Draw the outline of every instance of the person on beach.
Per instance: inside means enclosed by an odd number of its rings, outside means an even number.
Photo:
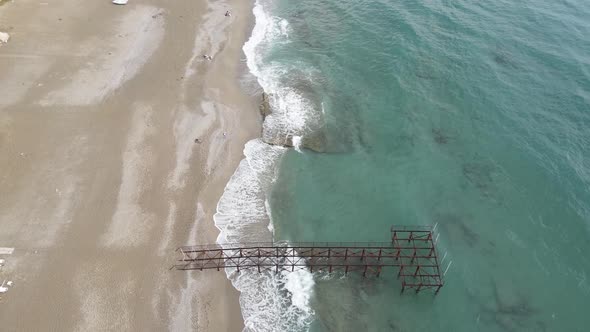
[[[229,10],[227,12],[226,10],[225,16],[227,17],[231,17],[231,14]]]

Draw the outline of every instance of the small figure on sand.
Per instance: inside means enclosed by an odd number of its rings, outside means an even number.
[[[202,142],[199,138],[195,138],[194,142],[197,143],[201,143]]]
[[[212,60],[212,57],[208,55],[203,55],[203,58],[207,60]]]
[[[227,134],[226,132],[223,132],[223,136],[224,138],[228,135]]]
[[[228,11],[226,11],[225,16],[227,17],[231,17],[231,13],[228,9]]]

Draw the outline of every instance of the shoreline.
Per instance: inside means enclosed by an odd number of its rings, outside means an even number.
[[[231,109],[238,112],[248,110],[247,114],[224,117],[222,112],[222,127],[210,136],[227,137],[233,141],[229,144],[228,159],[219,162],[228,166],[224,172],[220,173],[218,184],[214,184],[215,192],[203,192],[203,205],[210,207],[210,212],[206,213],[205,222],[206,230],[200,229],[210,235],[206,236],[206,243],[215,243],[220,232],[214,222],[213,216],[217,211],[218,203],[227,185],[243,157],[243,149],[248,141],[260,136],[262,123],[260,114],[258,110],[259,96],[248,96],[239,80],[249,71],[244,61],[245,57],[242,48],[250,36],[253,27],[255,23],[252,11],[254,1],[239,1],[227,1],[232,3],[231,10],[234,21],[229,28],[228,43],[223,49],[226,53],[214,58],[217,62],[207,75],[205,87],[224,92],[224,96],[216,95],[219,103],[230,95],[235,103]],[[211,282],[220,285],[206,290],[211,292],[212,298],[216,298],[218,289],[230,289],[225,291],[229,305],[233,309],[226,311],[210,307],[211,312],[216,312],[215,319],[219,324],[212,323],[210,326],[215,330],[242,331],[244,327],[244,323],[239,299],[240,293],[234,287],[223,272],[213,272],[217,274],[210,276]],[[223,322],[229,322],[227,329],[221,328]],[[225,78],[232,77],[230,81]],[[202,239],[199,243],[205,243]],[[222,303],[222,307],[226,305]]]
[[[7,198],[0,202],[0,247],[15,247],[13,255],[0,257],[7,261],[0,275],[15,284],[2,296],[0,319],[13,330],[53,329],[60,330],[201,330],[237,331],[244,328],[238,294],[224,274],[170,271],[176,246],[215,242],[219,232],[212,219],[224,188],[243,157],[244,143],[260,136],[261,119],[256,98],[242,91],[240,80],[245,68],[242,48],[254,25],[253,2],[235,0],[160,4],[147,0],[116,7],[110,3],[93,3],[83,7],[54,4],[47,6],[28,1],[7,4],[0,9],[0,18],[11,36],[9,43],[0,46],[0,66],[6,74],[0,84],[0,168],[5,174],[0,180],[0,196]],[[213,56],[211,61],[202,59],[202,53]],[[225,10],[231,10],[232,18],[224,17]]]
[[[247,142],[243,150],[244,156],[227,185],[217,207],[217,212],[214,217],[216,226],[221,230],[217,243],[223,247],[228,243],[261,242],[274,241],[274,228],[270,203],[270,195],[280,172],[282,162],[287,153],[294,148],[299,151],[300,147],[314,148],[313,140],[304,141],[301,135],[306,134],[307,118],[294,120],[293,116],[301,115],[309,105],[302,96],[281,81],[274,70],[276,63],[269,64],[263,59],[275,39],[288,38],[289,30],[289,23],[286,19],[276,16],[260,1],[255,1],[252,11],[254,18],[250,37],[243,47],[249,72],[256,81],[255,85],[262,95],[259,104],[260,115],[262,119],[260,136]],[[314,283],[313,275],[308,271],[299,271],[295,273],[268,274],[251,271],[240,272],[232,268],[225,268],[226,274],[240,293],[240,300],[245,327],[249,331],[270,331],[307,330],[313,319],[314,312],[309,303],[313,290]]]

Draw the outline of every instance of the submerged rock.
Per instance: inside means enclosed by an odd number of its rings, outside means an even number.
[[[315,152],[323,153],[327,152],[326,149],[325,138],[322,133],[315,133],[315,134],[301,138],[299,136],[288,135],[282,138],[276,137],[263,137],[263,141],[267,144],[292,148],[296,147],[295,141],[300,138],[300,143],[297,144],[297,147],[306,149],[311,150]]]
[[[317,132],[313,132],[302,137],[297,135],[290,134],[282,135],[272,135],[266,134],[263,128],[263,134],[262,139],[266,144],[281,146],[291,148],[295,147],[294,141],[299,140],[298,144],[297,144],[299,148],[303,148],[322,153],[326,152],[326,140],[325,136],[322,131]]]
[[[261,114],[263,118],[262,135],[262,140],[267,144],[286,147],[295,147],[295,141],[298,148],[303,148],[318,152],[325,152],[327,139],[322,126],[317,123],[309,124],[309,126],[299,132],[294,132],[289,126],[288,119],[282,118],[280,114],[273,114],[273,110],[270,101],[273,95],[263,92],[261,102],[259,108]]]
[[[303,137],[301,145],[303,147],[312,150],[316,152],[322,152],[320,153],[326,152],[327,140],[324,130],[320,129],[307,135],[308,136]]]
[[[260,106],[259,104],[259,109],[264,121],[265,117],[272,113],[271,112],[271,111],[269,99],[269,95],[265,92],[263,92],[262,95],[262,100]]]

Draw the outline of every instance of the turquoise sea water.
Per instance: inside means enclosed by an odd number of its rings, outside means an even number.
[[[583,0],[464,1],[320,0],[263,0],[258,2],[282,32],[260,50],[262,63],[277,69],[276,81],[298,93],[298,106],[292,110],[288,120],[313,119],[310,131],[325,138],[325,153],[290,150],[283,158],[269,198],[275,240],[333,241],[388,240],[390,224],[418,225],[439,223],[441,253],[448,252],[445,264],[452,263],[439,296],[400,294],[400,284],[391,274],[378,279],[315,275],[309,305],[314,312],[308,327],[311,331],[588,331],[590,301],[590,69],[590,6]]]

